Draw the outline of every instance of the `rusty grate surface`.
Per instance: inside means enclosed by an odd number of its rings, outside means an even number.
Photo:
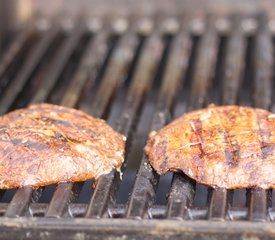
[[[102,228],[100,221],[118,226],[119,221],[127,225],[123,219],[131,219],[128,224],[155,224],[154,219],[175,220],[188,224],[213,221],[215,227],[225,221],[240,230],[242,225],[253,222],[265,222],[266,226],[275,220],[274,195],[271,190],[251,189],[231,191],[207,188],[197,184],[183,174],[169,174],[165,176],[158,176],[152,169],[143,153],[144,144],[150,131],[159,129],[172,119],[187,111],[203,107],[210,103],[249,105],[274,110],[274,75],[274,38],[275,26],[274,21],[262,15],[245,17],[235,15],[225,18],[210,16],[203,18],[179,18],[137,19],[133,20],[117,19],[110,21],[102,19],[94,19],[88,22],[41,22],[26,29],[15,36],[1,57],[0,70],[0,113],[38,102],[48,102],[81,109],[94,116],[106,119],[113,128],[128,137],[126,162],[123,168],[122,178],[114,171],[100,178],[96,184],[92,180],[81,183],[64,183],[39,189],[25,188],[15,190],[1,191],[0,208],[0,226],[4,231],[13,221],[22,226],[20,221],[33,221],[33,226],[40,221],[46,224],[60,224],[60,231],[71,225],[70,219],[84,225],[95,219]],[[216,239],[223,239],[232,236],[228,233]],[[211,236],[210,227],[203,229]],[[75,231],[80,234],[82,230],[76,227]],[[267,228],[265,236],[271,236]],[[199,229],[194,228],[200,237]],[[3,232],[1,236],[10,236]],[[30,234],[30,238],[39,236]],[[48,231],[56,229],[52,226]],[[252,225],[251,229],[258,229]]]

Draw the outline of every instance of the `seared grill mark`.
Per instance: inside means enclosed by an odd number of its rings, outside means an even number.
[[[240,158],[239,150],[235,150],[231,149],[229,150],[225,150],[226,163],[230,166],[228,167],[234,167],[238,166],[239,162],[239,156]]]
[[[199,149],[200,153],[199,156],[192,156],[192,161],[197,167],[195,171],[194,171],[196,174],[198,176],[197,172],[198,174],[199,170],[197,169],[203,168],[206,156],[206,155],[203,148],[204,140],[202,134],[202,123],[200,119],[199,118],[195,118],[190,121],[191,130],[193,131],[192,141],[190,145],[191,150],[193,148]],[[195,136],[196,140],[194,141],[193,136]],[[194,142],[197,143],[193,145]]]
[[[33,164],[35,165],[31,165],[31,166],[27,168],[27,172],[32,175],[36,174],[39,169],[39,165]]]
[[[50,147],[46,144],[40,142],[36,142],[29,140],[21,139],[17,139],[13,138],[11,139],[0,139],[0,142],[13,143],[11,144],[17,145],[21,145],[29,148],[33,148],[37,150],[44,150],[49,148]]]
[[[269,156],[273,156],[275,151],[275,145],[273,144],[271,145],[262,145],[262,147],[261,147],[263,159],[265,159],[269,157]]]
[[[258,129],[258,140],[261,152],[261,156],[260,156],[262,160],[265,159],[265,152],[264,154],[263,149],[265,145],[263,141],[263,140],[262,136],[264,135],[264,131],[262,130],[260,122],[260,117],[261,119],[259,112],[258,114],[255,110],[253,111],[255,115],[255,119]]]
[[[157,156],[161,159],[162,159],[166,151],[167,141],[164,140],[164,141],[159,142],[156,146],[156,150],[155,152],[156,156]],[[165,157],[163,162],[162,162],[160,167],[164,169],[167,167],[167,160]]]
[[[161,171],[165,170],[167,167],[168,162],[168,158],[166,156],[160,165],[161,170],[162,169]]]
[[[203,150],[203,145],[202,128],[202,123],[200,119],[192,119],[190,122],[190,126],[193,133],[192,137],[192,143],[194,139],[194,138],[196,139],[194,142],[199,144],[190,145],[191,148],[199,148],[200,152],[201,152],[200,156],[202,159],[205,154]],[[196,136],[194,137],[193,139],[193,136]]]
[[[226,146],[225,147],[225,151],[226,163],[231,167],[236,167],[239,163],[240,154],[239,149],[240,151],[240,147],[237,143],[233,143],[231,139],[230,130],[224,126],[229,124],[228,123],[226,124],[226,121],[230,122],[230,118],[228,118],[228,115],[223,113],[222,116],[218,109],[216,109],[215,112],[217,115],[219,119],[219,123],[221,128],[222,128],[222,134],[224,137],[225,142]]]
[[[71,123],[65,120],[57,119],[55,118],[45,117],[41,119],[44,120],[42,121],[49,122],[50,124],[59,125],[63,127],[73,127]]]
[[[260,131],[262,142],[261,148],[262,154],[263,159],[265,159],[275,154],[275,146],[273,142],[272,144],[272,134],[274,130],[274,126],[272,126],[272,121],[269,121],[268,119],[269,115],[261,113],[259,114],[258,115],[258,123]]]

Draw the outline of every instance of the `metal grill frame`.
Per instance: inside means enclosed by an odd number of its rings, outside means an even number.
[[[229,17],[230,26],[219,24],[223,21],[212,14],[192,23],[191,18],[150,20],[130,21],[120,19],[113,24],[106,20],[100,28],[96,23],[90,31],[93,36],[88,42],[60,103],[70,107],[79,107],[94,116],[106,118],[115,129],[128,137],[127,150],[132,141],[133,133],[148,94],[153,87],[153,83],[166,50],[162,38],[164,34],[173,36],[169,44],[169,49],[161,79],[150,130],[158,130],[170,121],[180,89],[183,84],[183,76],[187,75],[189,61],[191,54],[191,42],[190,33],[201,36],[193,66],[190,96],[184,110],[188,111],[202,107],[206,104],[210,84],[213,78],[218,58],[219,35],[227,35],[226,55],[223,68],[229,70],[224,73],[221,89],[223,93],[219,102],[223,104],[242,104],[243,100],[238,98],[245,70],[242,60],[245,56],[246,46],[246,36],[254,35],[253,78],[255,89],[253,99],[253,106],[269,109],[272,107],[272,85],[273,47],[271,30],[268,26],[268,18],[261,14],[255,18],[243,20],[240,16]],[[220,239],[259,238],[272,239],[275,235],[273,230],[275,213],[269,202],[270,191],[254,189],[248,191],[246,208],[231,207],[232,192],[224,189],[210,189],[208,194],[209,200],[207,207],[201,208],[192,208],[195,192],[195,183],[183,174],[174,174],[166,206],[153,205],[159,178],[143,155],[132,192],[126,205],[116,204],[115,199],[120,182],[120,175],[115,171],[101,177],[98,181],[88,204],[79,204],[74,202],[81,190],[83,183],[63,183],[58,185],[49,203],[37,203],[44,189],[21,188],[17,190],[10,203],[0,203],[0,238],[10,238],[14,239],[29,238],[55,239],[59,238],[74,239],[128,238],[133,239],[151,238],[156,239],[170,238],[177,239],[185,238],[192,239]],[[2,114],[15,107],[19,95],[37,72],[49,47],[63,28],[64,40],[58,51],[57,56],[50,65],[51,71],[46,72],[37,91],[31,97],[27,103],[34,103],[46,101],[59,80],[68,62],[81,38],[88,30],[82,21],[65,30],[58,22],[48,29],[37,30],[36,25],[19,33],[1,60],[0,73],[2,95],[0,101],[0,110]],[[134,60],[139,41],[137,31],[145,36],[142,46],[136,61],[118,122],[114,123],[108,116],[110,106]],[[88,99],[78,102],[88,81],[90,89],[97,83],[96,79],[103,63],[107,66],[92,99]],[[108,48],[108,37],[112,34],[119,35],[118,39],[106,63]],[[29,59],[22,66],[11,83],[5,82],[4,78],[12,79],[16,65],[23,59]],[[29,46],[30,51],[23,48],[31,38],[35,38],[36,44]],[[246,26],[241,28],[241,23]]]

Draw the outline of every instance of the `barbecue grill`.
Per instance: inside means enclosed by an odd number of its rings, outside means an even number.
[[[57,18],[58,5],[52,15],[51,4],[41,1],[33,2],[34,13],[29,21],[20,20],[20,14],[12,30],[2,36],[2,49],[0,57],[0,114],[38,102],[48,102],[81,109],[94,116],[106,119],[114,129],[127,136],[126,160],[121,174],[115,171],[101,177],[95,182],[91,180],[79,183],[64,183],[39,189],[25,188],[0,192],[0,239],[169,239],[274,239],[275,195],[271,190],[253,189],[229,190],[208,188],[196,183],[182,173],[159,176],[152,169],[143,153],[143,148],[150,131],[159,129],[171,120],[187,111],[203,107],[211,103],[248,105],[273,110],[275,106],[273,97],[274,39],[275,25],[269,1],[244,1],[237,3],[230,1],[211,1],[203,2],[173,1],[167,6],[166,2],[134,3],[120,1],[114,6],[107,2],[89,1],[80,2],[79,6],[73,1],[68,1],[66,10]],[[92,11],[79,15],[81,4]]]

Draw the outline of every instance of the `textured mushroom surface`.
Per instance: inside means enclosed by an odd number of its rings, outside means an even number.
[[[248,107],[232,106],[210,106],[207,108],[186,113],[157,132],[151,132],[146,146],[145,151],[153,168],[160,174],[164,174],[169,171],[182,172],[202,184],[214,187],[219,187],[231,189],[257,187],[266,189],[275,187],[275,115],[265,110]]]
[[[65,107],[48,104],[37,104],[24,109],[20,109],[6,114],[0,117],[0,188],[4,189],[28,186],[33,186],[38,187],[68,181],[83,181],[92,178],[97,178],[102,175],[108,173],[114,168],[119,170],[124,160],[124,150],[126,138],[113,130],[104,120],[94,118],[81,111]]]

